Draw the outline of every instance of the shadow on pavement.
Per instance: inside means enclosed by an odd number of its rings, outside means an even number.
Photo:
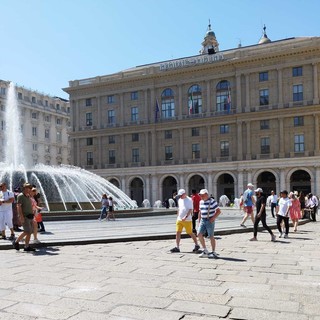
[[[232,258],[228,257],[223,257],[219,256],[217,259],[228,261],[235,262],[247,262],[247,260],[245,259]]]
[[[35,256],[52,255],[50,256],[58,255],[60,250],[59,248],[47,247],[43,247],[41,248],[40,248],[32,254],[34,254]]]

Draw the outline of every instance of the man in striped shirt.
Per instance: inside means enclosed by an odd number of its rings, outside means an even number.
[[[216,218],[220,215],[221,211],[217,203],[213,198],[209,197],[208,190],[203,188],[199,193],[201,198],[200,205],[199,223],[198,232],[198,237],[203,249],[203,250],[199,257],[217,258],[217,255],[215,251],[216,243],[214,236],[214,232],[215,222]],[[204,236],[205,232],[207,232],[211,242],[212,252],[209,253],[206,247]]]

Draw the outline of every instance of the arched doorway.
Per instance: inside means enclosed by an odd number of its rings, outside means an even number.
[[[131,181],[130,186],[130,195],[131,199],[136,201],[138,206],[142,206],[142,203],[144,199],[144,195],[143,182],[140,178],[135,178]]]
[[[116,186],[118,188],[120,188],[120,185],[118,180],[113,178],[109,180],[109,182]]]
[[[188,188],[189,194],[191,194],[192,189],[194,189],[198,192],[202,189],[203,189],[205,184],[204,183],[204,178],[199,175],[195,175],[191,177],[189,181]]]
[[[290,191],[298,191],[300,194],[301,190],[304,194],[307,194],[311,192],[311,177],[309,173],[307,171],[303,170],[298,170],[294,172],[293,172],[290,178]]]
[[[168,199],[173,198],[173,195],[176,191],[177,193],[177,182],[175,178],[171,176],[167,176],[163,181],[162,186],[162,193],[163,197],[162,201],[165,201],[163,200]]]
[[[267,195],[270,195],[272,190],[277,194],[280,190],[276,190],[276,178],[273,173],[269,172],[270,171],[267,171],[260,173],[257,179],[257,187],[262,188],[264,193]]]
[[[234,190],[234,178],[229,174],[223,174],[218,178],[217,183],[217,194],[218,198],[217,201],[222,195],[226,195],[229,199],[232,203],[233,202],[235,197]]]

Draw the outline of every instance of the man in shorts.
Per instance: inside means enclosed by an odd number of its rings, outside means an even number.
[[[19,243],[25,236],[25,246],[24,251],[29,252],[35,251],[35,249],[29,246],[30,237],[33,232],[33,219],[34,217],[32,209],[32,205],[30,197],[30,193],[32,189],[32,185],[26,182],[23,186],[23,192],[18,195],[17,200],[17,209],[19,216],[21,222],[24,230],[20,235],[13,243],[14,249],[19,250],[20,248]]]
[[[198,230],[198,237],[203,249],[203,250],[199,257],[217,258],[217,255],[215,251],[216,245],[216,241],[214,237],[214,232],[215,222],[216,218],[220,215],[221,211],[217,203],[214,198],[210,197],[207,189],[202,189],[199,193],[201,198],[200,205],[200,210],[199,221],[200,219]],[[213,252],[209,253],[206,247],[204,235],[207,232],[209,238],[211,243],[212,251]]]
[[[254,220],[253,207],[255,203],[254,193],[253,188],[254,187],[252,183],[248,183],[247,186],[247,190],[244,192],[243,197],[243,203],[244,207],[245,215],[240,225],[240,226],[245,227],[246,227],[244,223],[250,215],[253,224],[254,224]]]
[[[187,234],[191,237],[194,242],[195,246],[192,252],[197,252],[201,248],[198,244],[196,235],[192,231],[192,222],[193,204],[192,199],[186,195],[186,192],[183,188],[178,191],[179,200],[178,201],[178,207],[176,225],[176,246],[169,251],[172,253],[180,252],[180,246],[179,248],[180,243],[182,230],[185,229]]]

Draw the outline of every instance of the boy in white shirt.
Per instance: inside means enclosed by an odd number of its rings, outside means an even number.
[[[289,210],[291,205],[291,201],[288,197],[288,190],[284,190],[280,192],[280,198],[278,204],[276,208],[277,218],[277,227],[279,231],[279,237],[280,239],[283,235],[282,228],[281,226],[283,220],[284,221],[285,227],[285,233],[284,238],[288,238],[289,228]]]

